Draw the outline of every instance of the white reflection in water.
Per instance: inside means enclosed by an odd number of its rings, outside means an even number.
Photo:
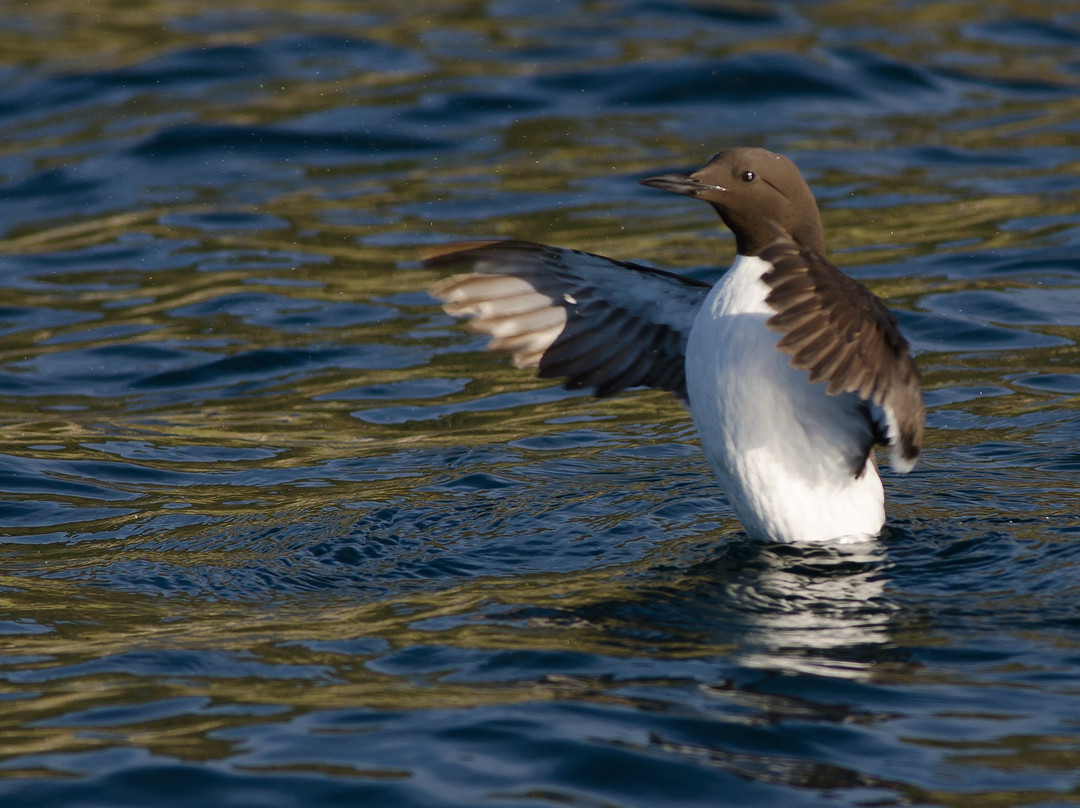
[[[793,671],[853,679],[865,678],[880,660],[880,649],[889,642],[889,621],[896,608],[884,596],[889,564],[883,545],[876,540],[848,544],[761,546],[751,578],[728,583],[727,591],[732,607],[742,613],[746,633],[738,644],[737,660],[743,665],[763,669]]]

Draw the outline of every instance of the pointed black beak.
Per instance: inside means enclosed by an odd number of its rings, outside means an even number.
[[[678,194],[696,197],[703,191],[712,190],[725,191],[722,187],[709,184],[696,179],[692,175],[676,174],[666,174],[640,180],[641,184]]]

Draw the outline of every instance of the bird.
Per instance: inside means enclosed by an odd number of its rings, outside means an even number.
[[[590,389],[599,397],[640,385],[672,391],[689,409],[707,459],[747,535],[757,540],[788,543],[871,540],[882,532],[886,520],[884,492],[874,446],[888,446],[891,469],[902,474],[912,470],[922,447],[925,417],[920,373],[895,318],[875,294],[827,260],[820,211],[810,188],[792,159],[759,147],[720,150],[701,169],[640,179],[642,185],[708,202],[735,237],[736,257],[714,286],[677,273],[576,250],[517,240],[473,241],[439,245],[421,253],[427,267],[457,265],[467,270],[437,282],[430,291],[450,316],[467,318],[470,331],[491,336],[488,348],[510,354],[515,367],[533,369],[543,378],[564,377],[568,389]]]

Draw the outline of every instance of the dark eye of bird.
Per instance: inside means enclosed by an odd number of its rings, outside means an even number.
[[[753,171],[746,170],[748,171],[743,172],[742,177],[743,180],[748,183],[753,181],[755,179],[755,175]]]

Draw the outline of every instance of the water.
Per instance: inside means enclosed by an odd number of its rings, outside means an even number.
[[[0,800],[6,806],[284,806],[1059,805],[1080,803],[1080,298],[1079,227],[1080,14],[1060,3],[700,3],[684,1],[260,3],[40,3],[0,5],[0,334],[0,538]],[[927,451],[913,476],[886,476],[891,522],[878,543],[853,547],[768,547],[746,539],[702,458],[685,413],[668,395],[641,390],[599,402],[516,372],[440,312],[424,291],[438,276],[417,264],[419,246],[460,238],[506,236],[550,242],[715,277],[732,247],[706,208],[635,185],[640,177],[691,166],[729,145],[761,145],[793,156],[819,195],[833,259],[887,300],[919,353],[929,402]]]

